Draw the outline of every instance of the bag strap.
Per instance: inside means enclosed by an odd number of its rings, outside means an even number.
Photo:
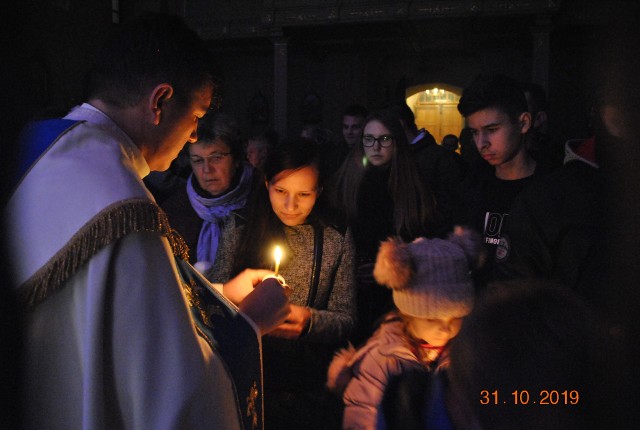
[[[311,307],[315,300],[317,293],[322,263],[323,245],[323,227],[315,222],[313,226],[314,230],[314,259],[312,269],[311,287],[307,304],[307,306]]]

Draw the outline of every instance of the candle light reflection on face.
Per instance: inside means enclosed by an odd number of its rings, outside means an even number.
[[[282,251],[280,247],[276,246],[274,251],[275,267],[275,276],[278,276],[279,267],[282,255]]]

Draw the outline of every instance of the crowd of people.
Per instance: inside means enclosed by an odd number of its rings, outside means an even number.
[[[548,133],[545,90],[502,74],[480,74],[464,88],[458,107],[467,128],[438,142],[428,130],[417,128],[412,110],[403,102],[378,107],[346,106],[341,120],[342,138],[330,140],[316,128],[304,128],[298,136],[280,137],[271,132],[246,135],[234,117],[208,109],[217,88],[204,42],[178,18],[150,13],[129,23],[102,48],[89,77],[87,101],[64,116],[30,123],[20,139],[25,157],[4,211],[16,300],[23,307],[21,424],[26,428],[112,428],[319,429],[384,429],[631,428],[636,391],[626,372],[634,362],[636,322],[619,309],[630,310],[635,273],[611,256],[621,252],[627,265],[633,262],[633,243],[621,232],[618,221],[637,222],[614,197],[632,195],[610,187],[634,166],[638,131],[638,99],[608,87],[600,101],[601,117],[592,137],[568,141],[563,163]],[[632,76],[614,58],[610,61],[622,78]]]

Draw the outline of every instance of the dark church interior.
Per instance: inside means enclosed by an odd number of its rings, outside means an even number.
[[[603,265],[605,284],[597,305],[616,318],[608,337],[624,344],[624,357],[611,357],[618,364],[611,378],[611,387],[597,399],[610,412],[605,419],[612,429],[636,428],[638,389],[631,381],[638,376],[640,350],[637,345],[640,274],[640,94],[640,48],[640,1],[610,0],[134,0],[24,0],[5,7],[4,20],[2,83],[2,159],[4,175],[12,173],[17,149],[14,144],[23,125],[32,118],[64,113],[84,101],[83,78],[95,50],[121,23],[147,10],[178,15],[205,40],[218,69],[219,90],[214,99],[215,109],[235,117],[248,134],[271,128],[281,136],[297,135],[309,123],[340,136],[342,112],[346,105],[361,104],[373,110],[403,101],[415,108],[417,126],[429,129],[439,143],[445,134],[460,135],[466,124],[455,108],[463,90],[478,74],[501,72],[519,81],[538,84],[547,92],[548,132],[560,152],[566,140],[591,137],[599,127],[596,108],[603,99],[621,100],[630,118],[627,138],[612,145],[606,155],[612,168],[605,170],[607,237]],[[2,335],[0,346],[1,423],[9,423],[6,428],[19,428],[20,317],[9,288],[9,269],[3,263],[0,320]],[[3,180],[3,204],[11,190]],[[3,256],[12,251],[3,247]]]

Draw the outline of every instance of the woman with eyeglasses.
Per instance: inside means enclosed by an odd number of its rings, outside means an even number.
[[[232,240],[238,216],[244,218],[244,209],[255,186],[254,168],[244,159],[243,143],[236,121],[230,116],[218,113],[204,118],[198,123],[198,141],[187,145],[188,156],[192,172],[187,180],[186,187],[182,187],[160,204],[168,216],[171,227],[183,236],[189,248],[189,260],[203,273],[211,269],[219,258],[224,258],[218,251],[224,241]],[[228,280],[228,274],[215,271],[221,279]],[[221,268],[229,267],[223,261],[218,264]]]
[[[429,236],[431,219],[434,208],[434,199],[424,180],[420,177],[410,153],[409,145],[398,116],[390,110],[382,110],[369,115],[365,121],[361,140],[353,148],[340,169],[331,191],[332,206],[342,215],[353,232],[356,247],[358,295],[358,329],[353,339],[354,343],[362,343],[373,331],[377,319],[393,307],[390,291],[374,284],[372,272],[379,244],[390,236],[398,236],[407,241],[422,236]]]

